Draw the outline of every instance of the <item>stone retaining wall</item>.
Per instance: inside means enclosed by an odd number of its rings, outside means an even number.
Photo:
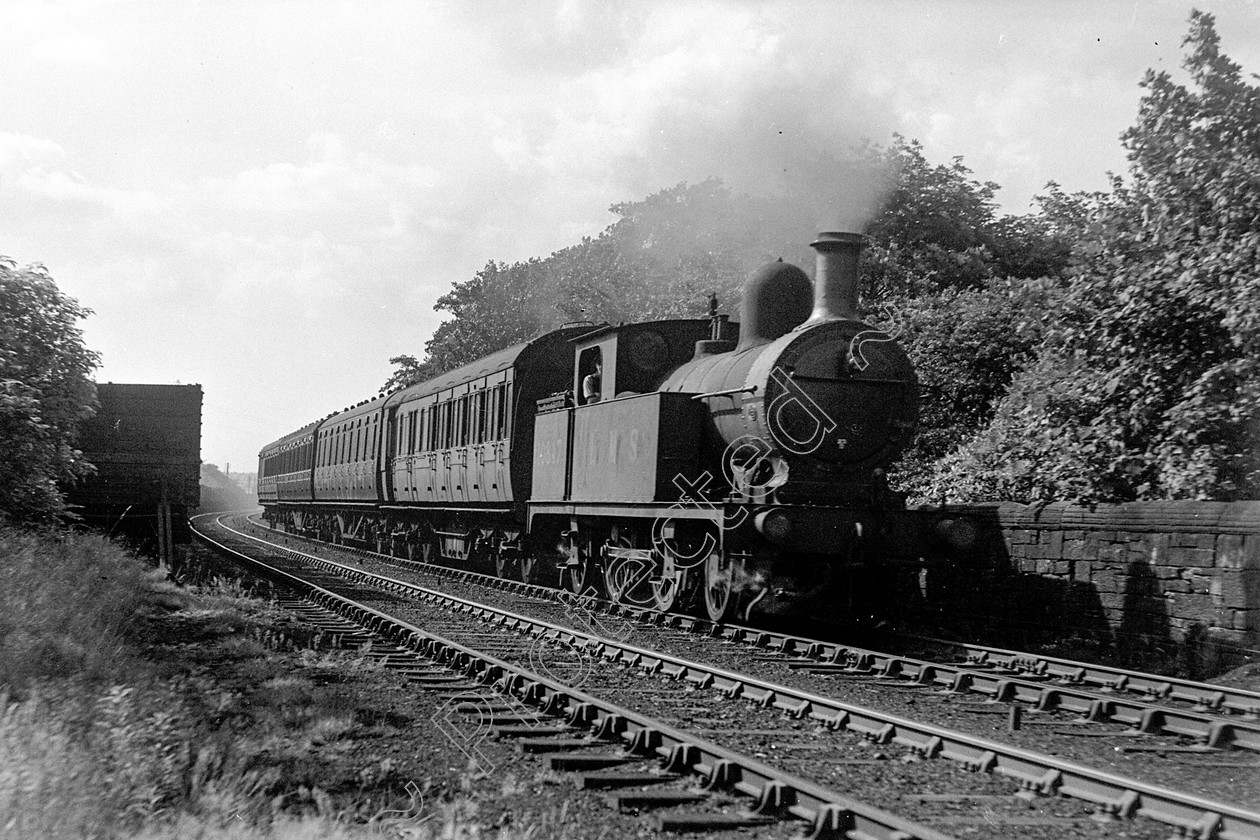
[[[1059,504],[1028,506],[1009,503],[977,506],[950,506],[912,511],[898,545],[901,555],[916,554],[926,563],[911,582],[903,572],[899,589],[912,616],[978,622],[991,615],[1008,628],[1034,635],[1058,631],[1069,637],[1090,639],[1121,651],[1160,651],[1182,659],[1187,655],[1218,660],[1227,648],[1232,663],[1260,642],[1260,502],[1153,502],[1087,507]]]

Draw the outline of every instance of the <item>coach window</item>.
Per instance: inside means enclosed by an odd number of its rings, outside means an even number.
[[[478,424],[479,428],[478,437],[478,442],[483,443],[491,438],[490,423],[490,393],[487,385],[478,394]]]
[[[486,385],[485,394],[485,434],[486,440],[494,441],[499,432],[498,422],[499,416],[499,385]]]
[[[497,437],[500,439],[506,439],[508,435],[509,420],[511,412],[511,383],[509,382],[501,385],[499,389],[499,401],[497,421]]]
[[[501,383],[495,387],[494,391],[495,395],[494,436],[497,439],[503,439],[503,419],[505,408],[505,391],[506,385]]]
[[[467,416],[468,396],[462,396],[457,401],[454,409],[455,413],[454,430],[455,440],[454,445],[462,447],[467,443]]]

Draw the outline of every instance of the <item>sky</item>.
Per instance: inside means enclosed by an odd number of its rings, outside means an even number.
[[[931,163],[961,158],[978,180],[997,182],[1003,212],[1026,213],[1049,180],[1069,190],[1106,189],[1109,173],[1127,171],[1119,136],[1135,119],[1145,70],[1178,70],[1191,6],[1214,13],[1224,52],[1247,72],[1260,72],[1260,3],[1255,0],[994,2],[898,0],[576,2],[572,0],[148,2],[0,2],[0,255],[46,266],[62,291],[94,311],[82,324],[86,344],[101,354],[98,382],[199,383],[204,388],[202,458],[221,467],[252,472],[262,445],[322,416],[376,394],[399,354],[417,355],[445,315],[433,303],[488,262],[544,257],[612,223],[609,206],[717,176],[737,191],[785,190],[817,203],[825,159],[864,139],[887,145],[895,133],[920,141]]]

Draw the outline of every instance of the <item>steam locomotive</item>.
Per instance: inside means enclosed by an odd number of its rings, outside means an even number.
[[[497,575],[534,582],[556,572],[562,587],[664,610],[701,610],[716,622],[760,612],[779,613],[847,598],[899,502],[886,486],[882,470],[910,441],[917,422],[918,383],[913,367],[894,337],[859,320],[857,282],[861,235],[823,232],[816,242],[816,281],[783,261],[763,266],[746,281],[740,323],[730,323],[711,300],[710,318],[561,328],[437,377],[328,416],[262,448],[258,492],[272,527],[406,557],[492,565]]]

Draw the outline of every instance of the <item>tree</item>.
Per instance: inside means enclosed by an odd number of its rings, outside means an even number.
[[[1046,332],[1036,360],[1017,377],[988,429],[943,462],[932,482],[954,498],[1121,500],[1175,498],[1256,498],[1260,490],[1260,180],[1260,93],[1221,52],[1212,16],[1195,11],[1184,43],[1190,86],[1179,84],[1167,73],[1147,72],[1138,120],[1122,137],[1131,166],[1128,181],[1115,180],[1111,194],[1051,198],[1054,223],[1077,230],[1071,277],[1053,327]]]
[[[933,499],[941,490],[930,481],[938,461],[988,427],[1014,378],[1037,357],[1050,314],[1060,307],[1064,291],[1061,283],[1051,278],[1032,280],[998,278],[977,289],[949,288],[935,294],[901,299],[890,305],[880,325],[900,338],[919,376],[921,396],[919,428],[914,441],[889,475],[893,485],[919,499]]]
[[[57,483],[73,481],[90,473],[91,468],[74,445],[78,423],[92,415],[95,407],[95,387],[89,376],[98,363],[97,354],[85,348],[77,322],[91,312],[61,293],[43,266],[18,267],[14,261],[0,257],[0,520],[19,523],[53,523],[65,508]]]

